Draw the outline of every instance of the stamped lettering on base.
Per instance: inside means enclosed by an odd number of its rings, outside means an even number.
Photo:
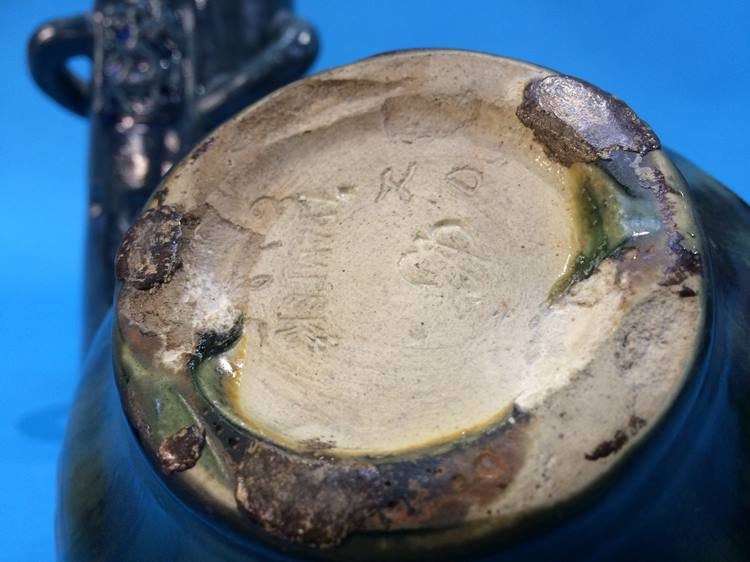
[[[282,300],[276,314],[276,323],[273,334],[290,347],[306,350],[311,353],[319,353],[338,344],[338,339],[331,328],[326,315],[328,304],[328,260],[332,250],[331,240],[334,234],[335,222],[341,202],[339,199],[300,197],[300,227],[297,240],[293,247],[290,264],[285,271],[287,293]]]
[[[445,178],[448,183],[459,189],[467,195],[473,196],[482,184],[483,180],[483,174],[479,169],[466,165],[454,168],[446,174]]]
[[[414,285],[425,285],[445,288],[450,287],[474,296],[479,296],[486,292],[489,276],[484,258],[480,255],[476,242],[462,222],[457,219],[445,219],[433,224],[427,235],[419,234],[414,239],[415,250],[402,254],[398,264],[401,275],[408,282]]]
[[[393,192],[397,193],[399,198],[403,201],[407,202],[411,200],[413,196],[412,192],[408,189],[408,183],[413,177],[417,166],[415,161],[411,161],[408,165],[405,171],[398,179],[394,177],[394,171],[392,167],[388,167],[383,170],[380,175],[380,188],[378,194],[375,199],[375,203],[383,200],[389,193]]]

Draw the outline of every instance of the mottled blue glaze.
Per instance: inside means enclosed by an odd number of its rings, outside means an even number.
[[[509,560],[707,560],[742,561],[750,559],[750,535],[747,530],[750,511],[750,208],[737,196],[679,156],[672,157],[687,180],[703,235],[707,297],[705,330],[689,382],[667,416],[623,466],[584,499],[529,524],[514,534],[444,552],[444,559]],[[123,414],[112,371],[111,313],[101,326],[88,359],[67,432],[60,471],[57,528],[59,556],[66,560],[289,560],[306,559],[294,546],[285,543],[263,544],[224,528],[199,506],[181,504],[150,466]],[[349,555],[362,560],[376,557],[368,537],[350,538]],[[332,555],[332,551],[313,551],[314,558]]]

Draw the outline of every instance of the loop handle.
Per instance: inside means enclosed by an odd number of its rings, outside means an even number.
[[[91,87],[89,82],[79,77],[67,67],[68,61],[77,56],[93,57],[93,30],[90,15],[86,14],[70,18],[54,20],[43,25],[34,32],[28,44],[28,62],[33,79],[42,90],[61,105],[81,116],[88,116],[91,105]]]

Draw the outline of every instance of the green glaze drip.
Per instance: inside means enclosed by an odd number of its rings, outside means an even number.
[[[149,425],[151,433],[149,437],[152,442],[154,450],[158,449],[160,442],[186,426],[192,425],[203,426],[200,419],[184,396],[192,391],[183,384],[176,383],[171,376],[152,366],[143,364],[123,342],[121,335],[116,333],[116,352],[119,359],[118,366],[123,381],[137,396],[149,398],[140,401],[141,404],[148,405],[141,410],[142,417]],[[227,480],[211,440],[207,437],[206,444],[196,465],[202,467],[218,480]]]
[[[569,182],[573,207],[573,217],[576,227],[577,253],[551,288],[548,296],[552,302],[563,295],[576,283],[592,275],[602,261],[636,238],[649,236],[662,229],[655,206],[650,196],[637,197],[607,174],[595,166],[587,164],[573,164],[569,171]]]

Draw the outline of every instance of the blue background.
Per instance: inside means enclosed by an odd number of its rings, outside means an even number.
[[[480,50],[532,61],[588,80],[626,100],[657,131],[663,143],[684,154],[748,200],[750,196],[746,155],[750,121],[750,2],[737,0],[650,2],[557,1],[492,2],[468,1],[344,1],[299,0],[296,10],[319,27],[323,47],[313,71],[344,64],[381,51],[413,47],[448,47]],[[32,84],[25,66],[25,42],[36,25],[48,19],[74,14],[90,8],[90,0],[0,0],[0,59],[4,73],[0,88],[0,191],[0,349],[2,360],[0,399],[0,560],[50,560],[54,557],[53,522],[56,463],[67,413],[77,381],[80,361],[80,323],[84,227],[86,203],[87,124],[46,99]]]

